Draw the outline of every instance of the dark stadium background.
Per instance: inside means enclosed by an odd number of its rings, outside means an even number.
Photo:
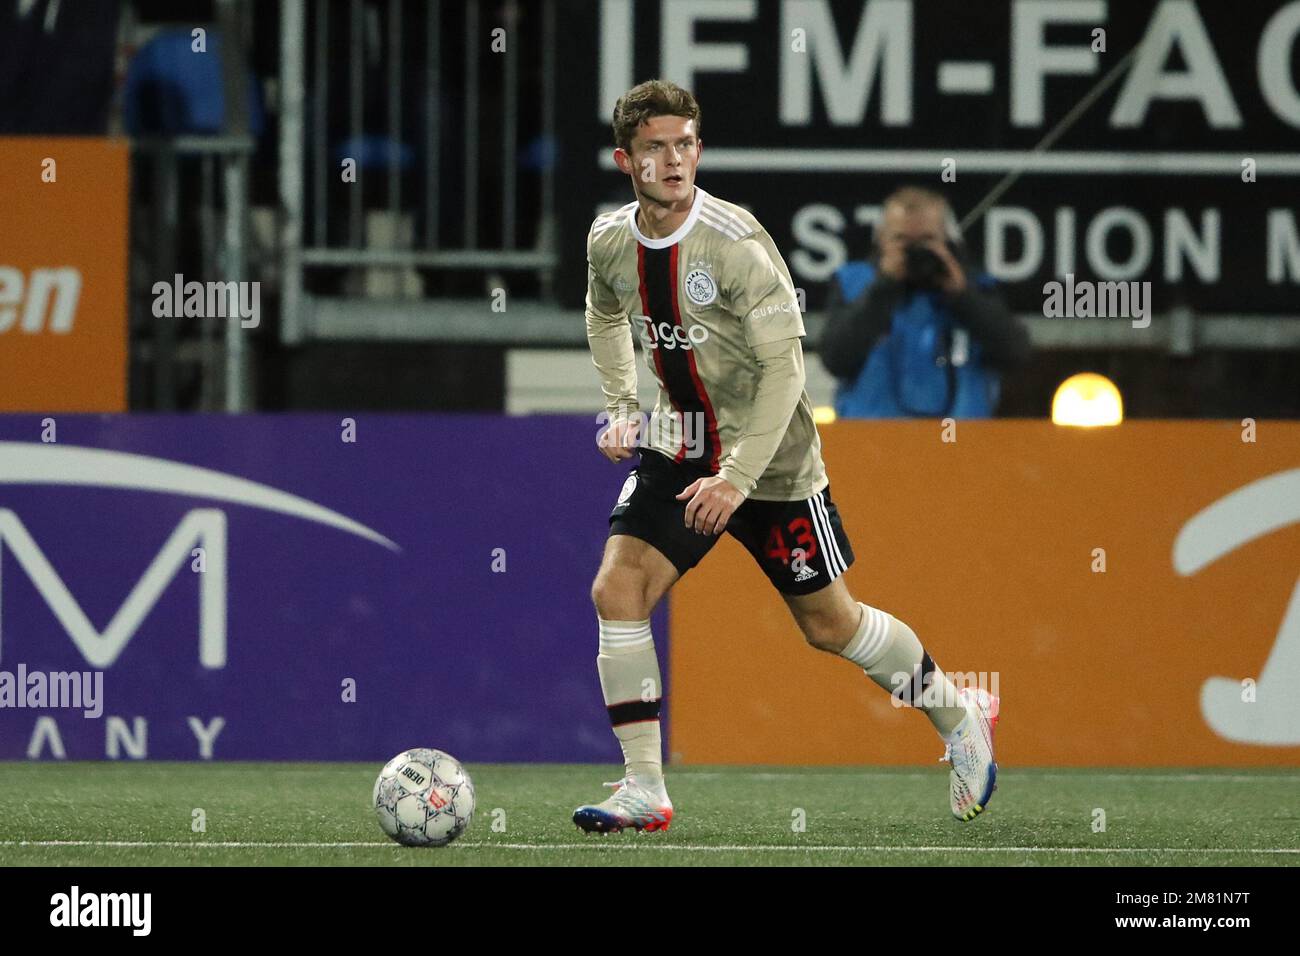
[[[583,238],[598,205],[624,201],[626,183],[594,160],[611,138],[600,103],[600,4],[561,0],[550,3],[306,3],[299,30],[305,98],[300,131],[302,248],[333,251],[301,269],[301,294],[343,316],[329,336],[311,334],[309,320],[285,320],[282,90],[284,13],[279,3],[88,1],[65,7],[50,34],[6,3],[1,74],[18,94],[7,98],[0,129],[11,134],[128,132],[139,137],[222,134],[237,142],[180,154],[165,172],[153,147],[133,150],[130,408],[195,410],[222,406],[222,356],[190,328],[160,328],[150,319],[147,280],[176,271],[212,273],[222,252],[213,232],[228,201],[214,185],[224,162],[243,164],[244,269],[263,284],[264,325],[248,339],[241,408],[510,409],[508,359],[520,349],[582,347]],[[1266,163],[1254,185],[1225,176],[1155,176],[1137,165],[1131,175],[1027,174],[997,202],[1032,210],[1046,227],[1044,261],[1031,277],[1004,284],[1015,311],[1031,319],[1036,360],[1005,382],[1002,416],[1043,417],[1057,384],[1074,371],[1101,371],[1118,383],[1130,417],[1292,416],[1300,412],[1300,337],[1293,316],[1295,281],[1267,282],[1265,210],[1293,207],[1295,173],[1270,174]],[[1104,21],[1110,52],[1092,76],[1053,76],[1044,84],[1045,122],[1021,127],[1010,122],[1010,5],[934,1],[914,7],[911,115],[906,123],[882,122],[877,74],[861,122],[831,121],[816,81],[809,123],[781,122],[779,3],[760,3],[752,19],[697,23],[699,43],[744,43],[753,62],[747,74],[704,69],[695,85],[704,110],[702,183],[717,195],[751,206],[791,258],[795,215],[813,203],[835,207],[847,220],[840,237],[849,256],[866,254],[871,232],[850,214],[905,182],[941,187],[962,218],[1003,177],[1001,172],[960,172],[954,184],[916,170],[830,174],[764,170],[762,148],[1027,151],[1143,35],[1155,6],[1145,3],[1109,3]],[[1177,153],[1274,154],[1294,150],[1297,130],[1269,108],[1256,78],[1260,34],[1276,6],[1204,3],[1197,7],[1242,120],[1238,128],[1211,128],[1198,101],[1156,101],[1138,126],[1122,130],[1107,121],[1121,83],[1111,87],[1048,152]],[[1076,209],[1076,246],[1095,212],[1114,205],[1134,209],[1151,224],[1153,264],[1138,277],[1155,279],[1156,329],[1144,337],[1041,319],[1041,284],[1052,276],[1054,210]],[[195,86],[252,86],[251,109],[216,114],[223,128],[185,127],[168,63],[128,90],[131,56],[164,31],[186,33],[196,23],[233,38],[244,71],[212,66]],[[373,295],[355,296],[366,216],[400,218],[414,234],[394,258],[419,290],[400,321]],[[1208,282],[1189,270],[1172,284],[1161,277],[1165,211],[1182,209],[1198,230],[1205,209],[1221,211],[1220,275]],[[996,90],[983,97],[940,95],[931,81],[938,62],[960,59],[992,62]],[[656,74],[662,34],[659,3],[634,4],[631,76]],[[806,349],[815,350],[827,279],[795,272],[811,312]],[[466,33],[500,23],[511,29],[508,57],[466,42]],[[847,47],[863,5],[836,2],[827,6]],[[359,182],[340,183],[336,159],[364,139]],[[1053,24],[1045,31],[1048,44],[1087,43],[1086,24]],[[746,149],[746,168],[711,171],[710,152]],[[490,291],[501,287],[515,308],[501,316],[484,310]],[[172,222],[160,213],[173,177],[179,215]],[[984,251],[983,221],[965,232],[977,257]],[[1115,259],[1129,254],[1122,229],[1107,240]],[[1176,49],[1167,68],[1186,69]]]

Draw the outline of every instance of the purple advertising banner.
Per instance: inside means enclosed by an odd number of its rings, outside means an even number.
[[[612,508],[630,465],[611,466],[595,451],[595,416],[293,415],[244,416],[0,416],[0,759],[383,760],[407,748],[433,745],[468,761],[620,761],[595,672],[596,620],[589,596]],[[667,674],[665,611],[653,619],[663,673]],[[102,692],[64,676],[102,672]]]

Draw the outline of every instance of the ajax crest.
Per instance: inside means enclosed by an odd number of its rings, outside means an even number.
[[[705,269],[697,268],[690,271],[687,275],[685,281],[685,290],[688,297],[694,304],[701,306],[712,304],[717,299],[717,288],[713,277]]]

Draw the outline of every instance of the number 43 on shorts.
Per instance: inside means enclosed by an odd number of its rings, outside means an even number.
[[[817,542],[814,534],[811,520],[806,517],[797,517],[787,523],[784,529],[778,524],[771,527],[765,546],[765,556],[770,559],[776,559],[787,565],[793,560],[803,559],[804,563],[815,558],[818,552]],[[793,542],[793,546],[786,541]]]

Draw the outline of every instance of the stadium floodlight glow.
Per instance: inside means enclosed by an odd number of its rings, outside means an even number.
[[[1082,427],[1117,426],[1123,421],[1123,404],[1121,395],[1116,385],[1107,378],[1097,373],[1085,372],[1070,376],[1058,388],[1052,401],[1052,420],[1054,424]]]
[[[816,425],[827,425],[833,423],[837,417],[835,410],[832,406],[817,406],[813,408],[813,420]]]

